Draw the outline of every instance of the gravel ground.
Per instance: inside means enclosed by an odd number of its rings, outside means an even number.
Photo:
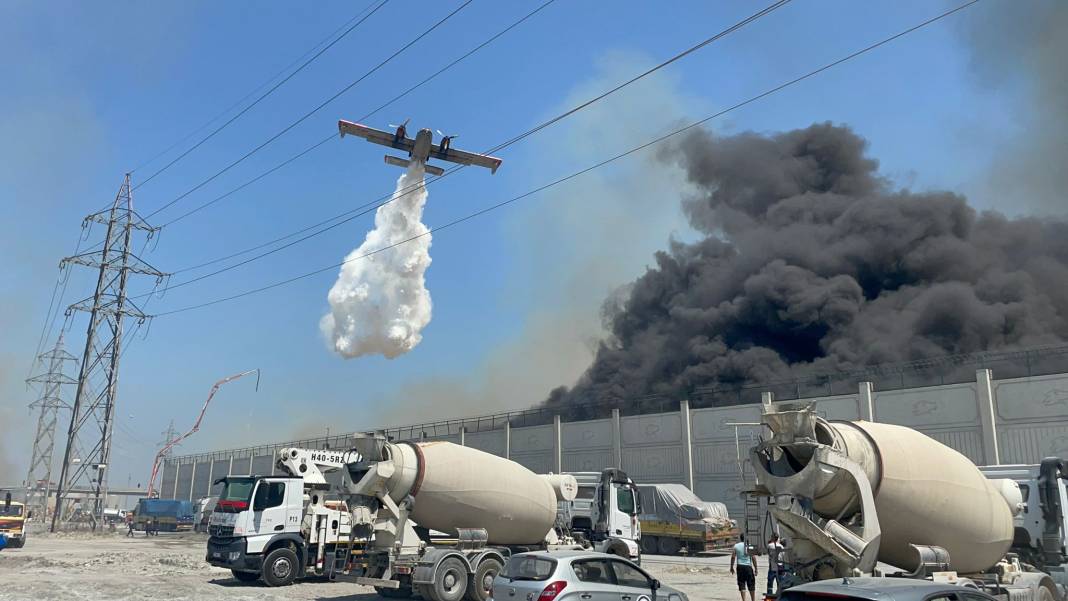
[[[189,533],[167,534],[147,539],[142,533],[131,539],[122,534],[96,535],[73,533],[32,536],[23,549],[6,549],[0,553],[0,601],[119,600],[158,600],[179,601],[194,600],[263,601],[288,600],[380,601],[372,588],[343,582],[307,581],[281,588],[242,584],[232,579],[229,571],[212,567],[204,562],[205,536]],[[705,558],[685,560],[650,557],[644,567],[656,578],[687,593],[691,601],[735,601],[739,596],[723,562]]]

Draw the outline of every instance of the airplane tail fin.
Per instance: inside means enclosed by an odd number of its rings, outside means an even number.
[[[411,162],[412,161],[389,155],[384,155],[385,163],[395,166],[406,168],[410,166]],[[426,173],[437,176],[440,176],[444,174],[444,170],[439,167],[427,164],[425,164],[424,167]]]

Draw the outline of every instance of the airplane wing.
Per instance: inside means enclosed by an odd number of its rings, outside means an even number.
[[[396,135],[387,131],[380,130],[359,124],[343,120],[339,120],[338,125],[340,133],[343,137],[347,134],[361,137],[371,142],[404,151],[411,152],[414,146],[414,140],[407,137],[400,138]]]
[[[502,159],[486,155],[480,154],[449,148],[443,152],[436,146],[430,151],[430,157],[438,159],[466,165],[474,165],[489,168],[493,174],[502,163]]]

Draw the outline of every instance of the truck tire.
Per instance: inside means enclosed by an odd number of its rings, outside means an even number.
[[[661,555],[676,555],[680,549],[680,545],[677,539],[665,537],[660,537],[658,544],[658,550]]]
[[[466,566],[461,560],[455,557],[448,557],[441,562],[435,571],[433,583],[423,593],[429,593],[430,597],[423,596],[426,601],[460,601],[465,595],[469,578]]]
[[[262,570],[262,576],[265,583],[272,587],[289,585],[295,580],[298,570],[298,563],[296,553],[288,547],[282,547],[272,550],[264,559]]]
[[[18,549],[23,548],[25,543],[25,539],[13,539],[8,542],[8,547]]]
[[[232,569],[231,571],[234,578],[239,581],[247,583],[254,582],[260,579],[260,574],[256,572],[243,571]]]
[[[466,601],[487,601],[490,597],[490,592],[493,581],[503,568],[502,564],[494,558],[487,558],[481,562],[470,576],[465,597]]]
[[[640,540],[641,551],[646,554],[657,554],[659,549],[659,542],[658,537],[643,535]]]

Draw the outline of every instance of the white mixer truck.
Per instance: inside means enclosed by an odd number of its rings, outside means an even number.
[[[512,461],[471,448],[445,442],[393,443],[378,435],[356,436],[355,447],[365,461],[348,467],[354,536],[364,544],[358,545],[348,568],[358,583],[374,585],[382,596],[406,597],[416,593],[427,601],[486,601],[493,580],[511,553],[539,549],[589,549],[592,543],[574,537],[558,520],[558,502],[574,500],[578,485],[573,475],[538,475]],[[637,493],[633,483],[609,470],[612,475],[604,480],[614,500],[628,495],[633,506]],[[456,545],[433,546],[417,536],[412,524],[457,536]],[[638,557],[639,551],[636,539],[596,540],[597,547],[605,550],[625,548],[627,556]],[[636,509],[629,513],[616,511],[605,516],[610,531],[629,529],[636,518]]]
[[[593,548],[638,559],[636,520],[637,489],[619,470],[607,470],[603,537],[576,537],[558,521],[558,502],[574,500],[578,483],[571,475],[537,475],[515,462],[471,448],[440,441],[392,443],[379,435],[356,435],[355,450],[342,454],[302,449],[281,449],[277,464],[292,476],[229,476],[209,526],[208,563],[230,569],[240,581],[262,580],[272,586],[284,585],[304,576],[324,576],[372,585],[385,597],[407,597],[417,593],[427,601],[486,601],[492,581],[512,552],[556,548]],[[345,503],[325,501],[325,479],[319,471],[343,468],[340,491]],[[425,533],[431,530],[455,537],[455,544],[433,544]]]
[[[877,572],[878,561],[909,572],[895,574],[920,578],[933,577],[949,579],[1011,601],[1058,601],[1063,598],[1066,523],[1062,509],[1066,504],[1063,464],[1055,460],[1033,470],[1025,466],[979,469],[962,454],[910,428],[873,422],[830,422],[818,417],[812,406],[787,405],[777,408],[766,404],[761,420],[771,434],[749,451],[756,476],[756,493],[767,497],[769,511],[790,543],[791,579],[794,583]]]

